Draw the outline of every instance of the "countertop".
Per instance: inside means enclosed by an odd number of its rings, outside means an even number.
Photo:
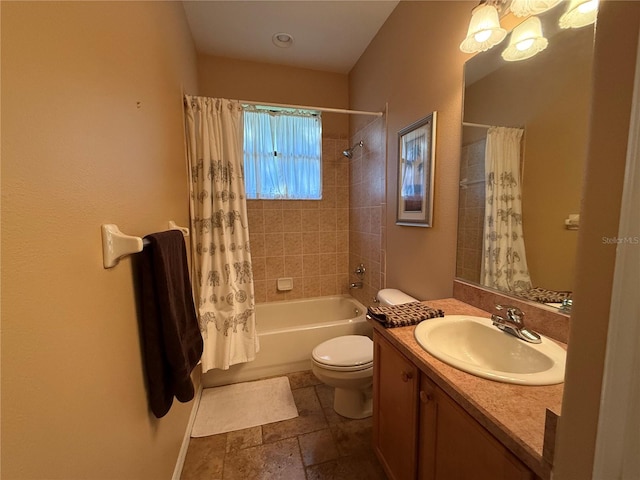
[[[510,450],[537,475],[543,479],[550,478],[550,465],[543,458],[546,410],[550,410],[556,414],[560,414],[563,391],[563,384],[544,386],[528,386],[500,383],[472,375],[445,364],[428,353],[416,342],[414,335],[415,326],[386,329],[374,320],[369,320],[377,331],[394,345],[422,371]],[[455,299],[446,299],[425,301],[424,304],[443,310],[446,315],[462,314],[490,318],[489,313]]]

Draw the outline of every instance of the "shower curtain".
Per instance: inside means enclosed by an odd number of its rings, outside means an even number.
[[[481,284],[504,291],[518,292],[530,290],[531,283],[526,261],[522,219],[520,163],[521,141],[524,131],[520,128],[492,127],[488,129],[485,153],[485,167],[486,193]]]
[[[193,261],[192,276],[200,327],[204,341],[202,361],[203,372],[215,368],[226,369],[235,364],[254,360],[259,347],[255,318],[254,291],[243,172],[243,125],[242,108],[239,102],[232,100],[185,96],[185,105],[190,187],[190,207]]]

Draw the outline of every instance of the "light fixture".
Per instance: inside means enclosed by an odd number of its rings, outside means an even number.
[[[513,0],[509,8],[516,17],[524,17],[532,15],[537,15],[551,9],[560,3],[563,0]]]
[[[559,26],[564,29],[571,28],[578,28],[589,25],[595,22],[597,16],[599,0],[571,0],[571,1],[567,10],[559,19]]]
[[[481,4],[472,10],[472,17],[469,26],[466,39],[460,45],[460,51],[467,53],[473,53],[487,50],[501,42],[506,36],[506,30],[500,27],[498,12],[494,5]]]
[[[548,44],[548,40],[543,37],[541,23],[538,17],[532,16],[519,25],[512,31],[508,47],[502,53],[502,58],[507,61],[518,61],[530,58],[546,48]]]
[[[293,44],[293,37],[289,34],[284,32],[275,33],[272,37],[272,42],[277,46],[281,48],[290,48]]]

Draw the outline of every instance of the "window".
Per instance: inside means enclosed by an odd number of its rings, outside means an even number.
[[[264,107],[244,107],[244,170],[247,199],[322,199],[322,175],[321,170],[322,130],[320,113],[294,110],[268,110]]]

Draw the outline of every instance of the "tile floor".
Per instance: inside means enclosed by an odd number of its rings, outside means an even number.
[[[371,417],[360,420],[347,419],[335,413],[332,407],[333,389],[319,382],[310,371],[288,374],[299,416],[293,419],[238,431],[190,440],[181,479],[188,480],[386,480],[386,477],[373,452],[371,445],[372,424]]]

